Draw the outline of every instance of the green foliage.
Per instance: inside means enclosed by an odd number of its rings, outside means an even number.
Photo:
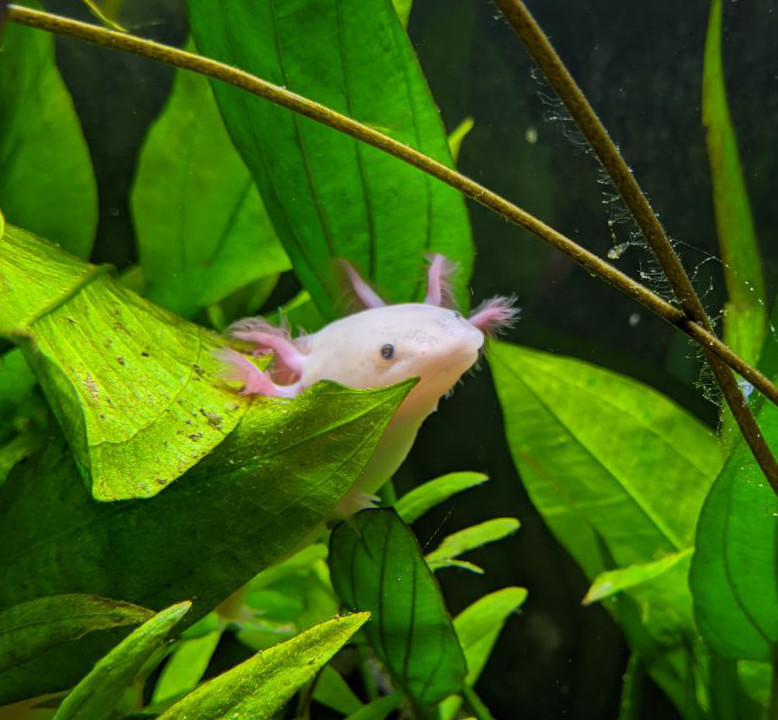
[[[446,567],[464,567],[458,559],[461,555],[490,543],[500,540],[519,530],[520,524],[515,518],[496,518],[465,529],[445,537],[434,551],[427,554],[425,558],[431,569],[435,570]],[[469,563],[467,568],[480,573],[484,572],[478,567]]]
[[[778,587],[764,579],[778,574],[778,556],[776,552],[778,502],[744,443],[739,443],[715,483],[701,514],[690,581],[695,601],[695,613],[700,631],[713,649],[726,658],[772,662],[778,637]],[[778,447],[778,412],[774,406],[766,404],[758,416],[761,429],[771,446]]]
[[[488,477],[480,473],[468,472],[458,472],[449,474],[423,484],[405,494],[396,504],[396,510],[405,522],[410,524],[414,522],[432,508],[444,502],[455,494],[479,485],[487,481]]]
[[[93,669],[65,698],[55,715],[54,720],[105,720],[110,717],[125,690],[129,687],[146,662],[161,645],[167,635],[191,607],[191,602],[182,602],[157,614],[135,630],[104,657],[98,661]]]
[[[225,717],[266,718],[282,708],[295,691],[314,677],[316,673],[351,637],[369,618],[369,613],[358,613],[334,619],[308,630],[294,638],[257,655],[197,689],[161,715],[159,720],[219,720]]]
[[[0,203],[7,220],[58,243],[75,254],[85,258],[91,252],[97,223],[97,194],[90,157],[72,101],[54,61],[54,38],[47,33],[7,23],[3,30],[0,69],[0,167]]]
[[[334,319],[343,291],[333,258],[345,257],[380,287],[391,303],[421,298],[420,256],[436,251],[461,264],[455,282],[457,298],[465,308],[473,251],[468,220],[462,198],[450,188],[387,155],[233,87],[214,83],[214,92],[229,132],[254,177],[269,214],[299,278],[326,319]],[[233,0],[226,6],[206,0],[190,0],[188,6],[193,35],[201,52],[318,101],[381,130],[449,165],[451,160],[441,120],[399,20],[389,2],[309,0],[282,8],[272,1]]]
[[[202,308],[218,303],[233,293],[260,279],[274,276],[289,269],[290,264],[277,238],[249,172],[231,142],[223,123],[207,80],[202,76],[178,70],[167,106],[150,131],[140,157],[132,194],[132,205],[142,271],[147,285],[147,298],[185,317],[191,317]],[[263,299],[258,297],[252,305],[236,308],[235,314],[241,317],[257,310]]]
[[[365,629],[369,642],[391,674],[394,681],[416,704],[429,705],[437,703],[460,690],[467,671],[464,657],[434,577],[425,562],[416,539],[392,509],[360,512],[350,523],[339,526],[332,535],[330,557],[333,586],[345,604],[354,610],[369,610],[373,617]]]

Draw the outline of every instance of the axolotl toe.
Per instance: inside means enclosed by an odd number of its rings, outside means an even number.
[[[451,307],[449,278],[454,266],[441,255],[435,255],[430,262],[427,294],[424,302],[387,305],[351,267],[344,263],[356,295],[366,309],[333,322],[315,333],[293,339],[285,330],[272,326],[261,318],[250,318],[236,322],[229,330],[233,337],[254,345],[254,356],[274,352],[273,368],[268,372],[261,371],[245,356],[233,350],[225,350],[221,357],[228,364],[228,378],[242,383],[242,393],[292,398],[320,380],[331,380],[350,387],[365,388],[387,386],[415,376],[420,379],[400,406],[384,432],[363,472],[333,514],[339,518],[347,517],[377,500],[372,495],[393,475],[410,451],[420,426],[477,360],[486,336],[512,323],[517,315],[512,299],[500,297],[489,300],[467,318]]]

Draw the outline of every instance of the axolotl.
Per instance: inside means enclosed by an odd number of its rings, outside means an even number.
[[[372,495],[394,474],[408,454],[423,421],[437,409],[440,399],[450,393],[462,376],[475,364],[486,337],[511,324],[517,315],[513,298],[495,297],[485,302],[467,318],[456,310],[451,299],[450,276],[455,267],[442,254],[430,257],[425,302],[387,305],[350,265],[343,263],[356,296],[366,309],[332,322],[316,332],[293,339],[286,329],[275,327],[262,318],[248,318],[234,323],[229,329],[231,336],[254,345],[253,355],[276,354],[270,370],[262,371],[244,355],[232,349],[223,350],[221,356],[227,365],[227,378],[242,383],[241,394],[293,398],[319,380],[331,380],[350,387],[365,388],[388,386],[412,377],[419,378],[386,428],[364,470],[333,513],[334,518],[347,518],[359,510],[372,505],[377,499]]]

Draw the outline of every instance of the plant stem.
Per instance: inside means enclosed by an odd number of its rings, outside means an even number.
[[[465,685],[462,694],[465,700],[472,711],[474,716],[478,720],[494,720],[488,708],[483,702],[472,687]]]
[[[570,113],[624,201],[659,263],[683,309],[685,316],[709,332],[713,333],[712,324],[692,283],[650,203],[594,110],[522,0],[494,0],[501,11]],[[720,357],[703,344],[705,357],[728,405],[755,458],[774,491],[778,496],[778,465],[743,397],[735,377]]]
[[[169,46],[55,15],[12,5],[7,10],[7,20],[55,33],[70,36],[113,49],[129,52],[173,66],[191,70],[245,90],[377,148],[439,179],[513,223],[536,235],[584,267],[591,275],[600,277],[684,332],[700,344],[744,435],[773,489],[778,495],[778,467],[743,399],[734,377],[726,367],[731,367],[778,406],[778,388],[766,377],[736,354],[713,333],[708,319],[680,263],[669,263],[671,282],[682,282],[684,276],[692,294],[687,288],[678,294],[687,312],[673,306],[600,258],[504,198],[447,166],[375,130],[329,108],[245,72],[216,61]],[[626,186],[636,188],[648,211],[648,219],[641,217],[654,230],[664,233],[620,156],[628,178]],[[500,6],[515,6],[510,0],[496,0]],[[668,253],[660,249],[660,259],[667,261]],[[670,257],[678,258],[670,246]]]

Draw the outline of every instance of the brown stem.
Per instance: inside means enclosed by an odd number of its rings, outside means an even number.
[[[617,148],[603,124],[546,36],[522,0],[494,0],[501,11],[570,113],[624,201],[663,270],[683,309],[685,316],[709,332],[713,332],[712,324],[692,283],[650,203]],[[778,464],[760,431],[755,419],[743,400],[743,396],[731,371],[718,355],[706,348],[705,358],[740,429],[767,479],[778,496]]]
[[[439,179],[513,223],[536,235],[584,267],[590,274],[602,278],[693,338],[706,350],[706,357],[720,358],[774,403],[778,406],[778,388],[765,376],[738,356],[712,332],[709,325],[694,320],[597,256],[499,195],[443,164],[375,130],[329,108],[238,69],[204,57],[158,43],[59,16],[12,5],[8,9],[7,20],[54,33],[70,36],[113,49],[129,52],[170,65],[190,70],[243,89],[379,149]],[[744,429],[747,438],[762,437],[752,429],[755,424],[751,416],[752,426]],[[778,494],[778,466],[775,466],[775,475],[767,475]],[[734,379],[726,369],[740,400],[734,404],[745,409]],[[725,393],[732,394],[732,389],[724,380]],[[733,407],[735,417],[744,414]]]

